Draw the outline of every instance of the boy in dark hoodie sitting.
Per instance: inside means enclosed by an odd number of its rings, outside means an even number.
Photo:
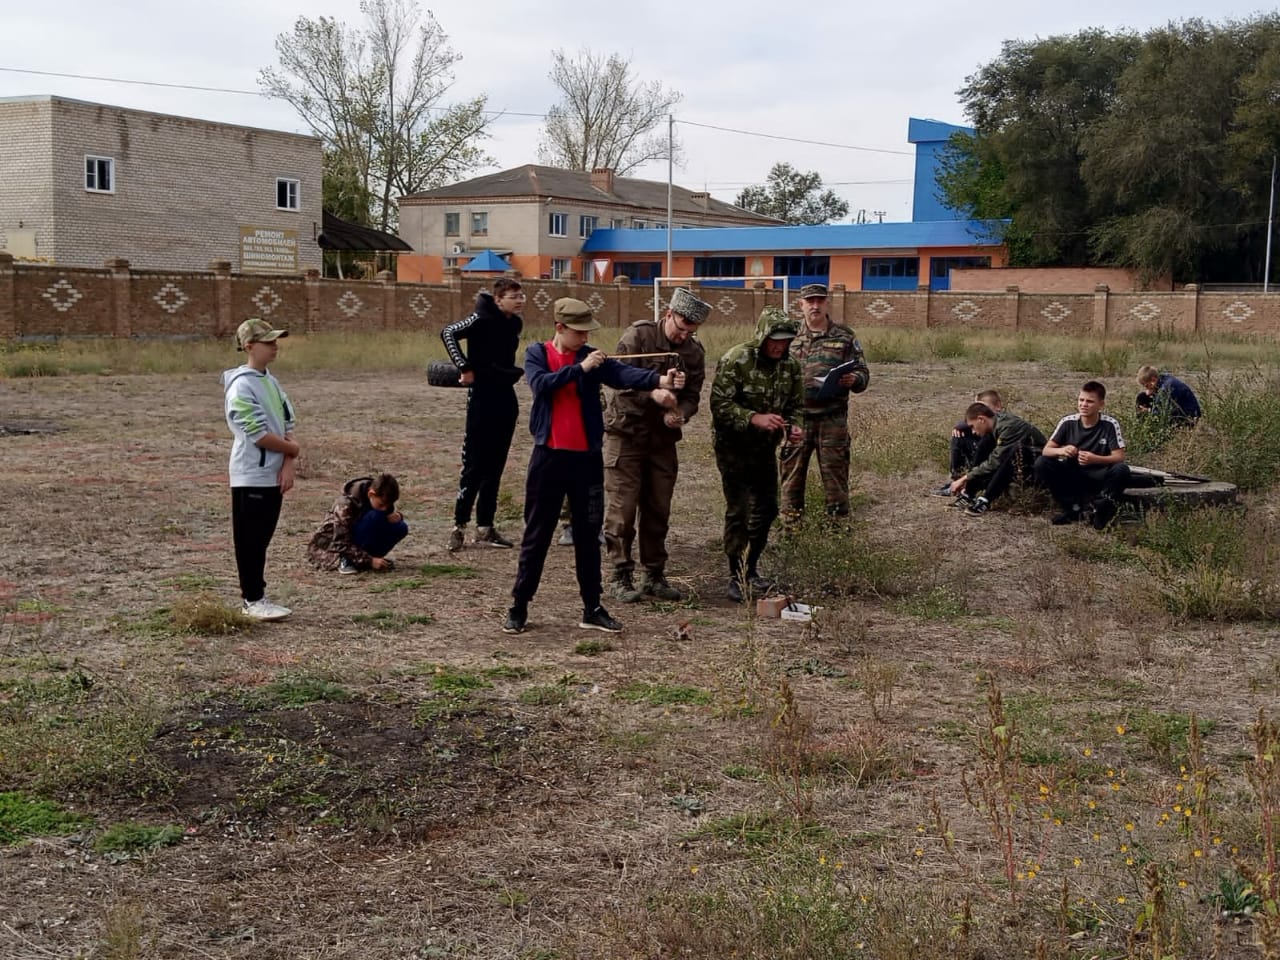
[[[391,474],[383,473],[375,477],[363,477],[349,480],[322,523],[313,535],[307,547],[308,558],[317,568],[351,574],[364,570],[391,570],[395,565],[386,555],[408,534],[408,526],[395,506],[399,496],[399,482]]]

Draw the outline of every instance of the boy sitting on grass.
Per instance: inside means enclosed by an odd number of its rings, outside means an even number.
[[[382,473],[374,477],[363,477],[349,480],[308,544],[307,555],[312,564],[322,570],[336,570],[343,574],[352,574],[369,569],[380,571],[393,569],[394,564],[386,555],[408,534],[408,526],[395,506],[399,496],[399,483],[392,474]]]
[[[1125,444],[1118,421],[1104,413],[1106,388],[1101,382],[1092,379],[1083,384],[1077,397],[1077,413],[1063,416],[1035,463],[1034,470],[1038,481],[1047,488],[1062,510],[1050,520],[1055,526],[1081,522],[1090,511],[1092,525],[1099,530],[1106,528],[1116,516],[1119,498],[1128,484],[1131,472],[1125,462]]]
[[[966,507],[965,514],[976,518],[984,515],[994,501],[1006,491],[1013,482],[1033,481],[1033,466],[1046,441],[1038,428],[1008,411],[994,409],[986,403],[975,402],[966,409],[965,423],[976,438],[991,443],[989,456],[950,483],[950,492],[957,497],[956,505]]]
[[[969,469],[986,460],[994,448],[994,439],[991,435],[981,436],[975,434],[968,422],[963,420],[953,427],[949,441],[949,480],[931,492],[937,497],[953,498],[952,483],[966,473]],[[997,413],[1003,410],[1002,398],[998,390],[988,389],[975,394],[974,401],[985,404]]]

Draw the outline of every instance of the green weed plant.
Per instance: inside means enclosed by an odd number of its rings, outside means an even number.
[[[167,846],[175,845],[181,842],[183,837],[183,830],[180,826],[172,825],[155,826],[128,822],[113,825],[94,840],[93,849],[100,854],[134,855],[152,852]]]
[[[0,845],[11,845],[29,837],[58,836],[76,833],[90,822],[88,818],[68,811],[54,802],[37,798],[19,791],[0,792]]]

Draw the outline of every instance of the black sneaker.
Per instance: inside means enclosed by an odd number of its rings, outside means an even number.
[[[1071,507],[1058,514],[1051,518],[1052,525],[1066,525],[1076,523],[1081,520],[1083,515],[1080,506],[1073,504]]]
[[[562,532],[558,542],[558,546],[573,546],[574,543],[571,525],[565,524],[562,528]]]
[[[359,573],[359,569],[346,557],[341,557],[337,572],[344,575],[353,575]]]
[[[974,504],[974,499],[968,494],[963,492],[956,496],[950,506],[960,509],[966,509]]]
[[[1118,505],[1111,499],[1107,497],[1096,499],[1092,504],[1093,508],[1092,525],[1095,530],[1104,530],[1114,519],[1118,510]]]
[[[951,482],[946,482],[938,488],[930,492],[930,495],[942,498],[949,498],[953,497],[951,490]]]
[[[677,602],[683,599],[681,592],[670,585],[661,571],[648,571],[643,577],[638,591],[643,595],[666,601]]]
[[[741,582],[738,577],[731,577],[729,580],[726,594],[728,599],[735,603],[742,603],[744,599]]]
[[[515,604],[510,607],[501,631],[508,634],[519,634],[525,631],[528,617],[527,604]]]
[[[765,594],[774,589],[776,585],[775,581],[767,577],[762,576],[757,573],[750,573],[748,576],[748,583],[753,593],[761,595]]]
[[[493,526],[477,527],[476,537],[474,542],[478,545],[508,549],[513,548],[513,543],[504,537]]]
[[[578,627],[584,629],[593,629],[608,632],[620,632],[623,628],[621,623],[615,619],[602,606],[598,605],[593,610],[585,611]]]
[[[988,512],[990,504],[984,497],[979,497],[964,511],[964,515],[970,517],[982,517]]]
[[[642,592],[635,587],[632,572],[628,570],[616,571],[608,586],[609,595],[618,600],[625,603],[636,603],[642,599]]]

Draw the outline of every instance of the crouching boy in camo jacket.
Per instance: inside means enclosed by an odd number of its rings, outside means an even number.
[[[322,570],[336,570],[346,575],[365,570],[389,570],[395,566],[386,555],[408,534],[408,526],[395,505],[399,495],[398,481],[391,474],[383,473],[375,477],[362,477],[349,480],[308,544],[307,555],[312,564]]]

